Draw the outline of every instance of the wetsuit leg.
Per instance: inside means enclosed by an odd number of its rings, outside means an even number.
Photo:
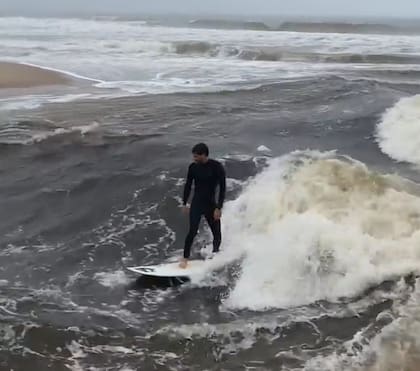
[[[213,235],[213,252],[215,253],[219,252],[219,250],[221,243],[222,236],[221,235],[221,221],[219,220],[215,220],[214,217],[214,213],[215,207],[207,208],[207,209],[205,213],[205,217]]]
[[[184,251],[184,258],[188,259],[190,257],[191,247],[193,243],[194,239],[197,234],[201,218],[202,213],[202,209],[199,205],[192,203],[189,214],[190,225],[188,234],[187,235],[185,240]]]

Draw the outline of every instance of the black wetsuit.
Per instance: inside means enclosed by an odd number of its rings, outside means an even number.
[[[226,180],[225,171],[221,163],[210,158],[206,163],[193,163],[189,166],[186,185],[184,191],[183,202],[185,206],[190,196],[193,180],[194,182],[194,194],[190,210],[190,228],[185,241],[184,252],[184,258],[189,258],[192,244],[197,233],[202,215],[204,215],[211,230],[213,235],[213,252],[218,252],[221,242],[221,225],[220,220],[214,220],[214,212],[216,208],[222,209],[225,196],[226,184]],[[216,201],[216,190],[219,185],[219,193]]]

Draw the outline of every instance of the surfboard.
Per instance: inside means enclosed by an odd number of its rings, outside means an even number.
[[[164,264],[147,266],[129,267],[127,269],[132,272],[146,276],[163,277],[190,277],[199,274],[203,272],[205,268],[205,260],[189,260],[187,268],[183,269],[179,267],[179,262],[169,263]]]

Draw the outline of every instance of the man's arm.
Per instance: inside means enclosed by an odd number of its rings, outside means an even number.
[[[224,168],[222,164],[220,164],[219,167],[219,177],[218,181],[219,189],[219,197],[218,201],[217,206],[218,209],[222,209],[224,203],[226,190],[226,176]]]
[[[189,167],[187,176],[187,180],[184,188],[183,201],[183,202],[184,207],[187,203],[191,193],[192,184],[193,180],[193,175],[192,166],[193,166],[192,163]]]

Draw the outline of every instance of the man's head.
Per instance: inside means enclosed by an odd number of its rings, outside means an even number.
[[[207,145],[203,143],[198,143],[200,144],[196,144],[192,149],[193,158],[196,163],[203,163],[207,162],[209,154],[209,149]]]

